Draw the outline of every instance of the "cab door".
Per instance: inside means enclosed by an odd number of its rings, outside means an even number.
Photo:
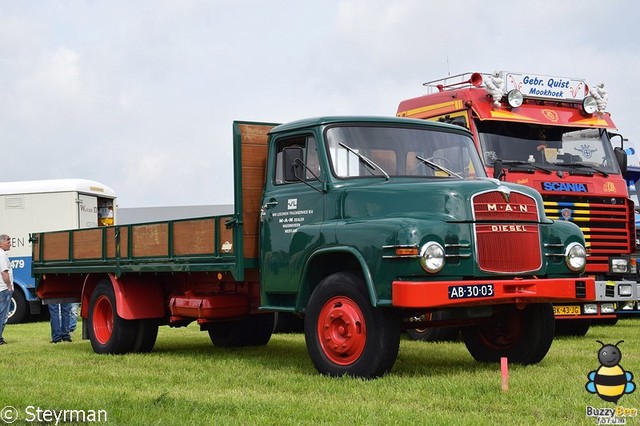
[[[323,220],[324,200],[323,184],[324,174],[320,167],[315,136],[311,134],[301,134],[293,136],[287,136],[274,141],[274,151],[269,162],[264,194],[261,205],[261,278],[263,293],[267,299],[265,303],[275,305],[281,303],[286,306],[293,300],[301,283],[301,276],[304,264],[310,253],[320,244],[320,228]]]

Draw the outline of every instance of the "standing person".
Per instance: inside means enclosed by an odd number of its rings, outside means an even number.
[[[70,331],[71,303],[62,303],[58,304],[48,304],[50,314],[51,336],[51,343],[58,343],[63,341],[71,343]]]
[[[6,344],[3,335],[4,328],[8,317],[12,295],[14,290],[13,285],[13,275],[11,265],[7,253],[11,247],[11,238],[5,234],[1,234],[0,237],[0,293],[0,345]]]
[[[78,311],[79,307],[79,303],[71,303],[70,321],[69,330],[71,334],[75,331],[77,324]]]

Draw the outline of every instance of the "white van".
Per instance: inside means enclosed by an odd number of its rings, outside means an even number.
[[[31,260],[32,252],[29,234],[34,232],[106,226],[115,224],[116,198],[115,192],[106,185],[91,180],[75,179],[23,181],[13,182],[0,182],[0,234],[8,234],[12,239],[11,249],[8,253],[13,269],[15,289],[9,314],[8,323],[17,323],[27,320],[30,315],[40,314],[42,306],[35,294],[35,283],[31,273]]]

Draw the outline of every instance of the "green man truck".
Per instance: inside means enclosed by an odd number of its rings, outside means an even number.
[[[304,314],[305,339],[310,357],[319,373],[370,378],[389,372],[397,357],[401,332],[404,328],[451,326],[462,327],[463,342],[477,361],[494,362],[505,356],[515,363],[530,364],[543,360],[555,335],[552,303],[594,300],[595,280],[583,275],[586,263],[584,235],[574,223],[547,219],[541,195],[532,188],[487,177],[469,131],[459,126],[397,117],[321,117],[281,125],[234,121],[234,214],[229,215],[33,234],[33,269],[39,298],[81,302],[84,331],[96,353],[116,354],[152,351],[160,324],[179,328],[195,321],[216,346],[231,347],[266,344],[272,335],[274,312]],[[438,321],[428,313],[447,312],[446,321]]]

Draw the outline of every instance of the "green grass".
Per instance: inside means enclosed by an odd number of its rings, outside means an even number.
[[[318,374],[310,363],[302,334],[275,334],[267,346],[236,349],[214,348],[206,334],[194,325],[179,329],[161,328],[153,353],[118,356],[95,355],[88,341],[82,341],[77,330],[72,343],[50,344],[48,322],[7,325],[4,335],[9,344],[0,347],[0,407],[14,406],[22,418],[12,424],[35,424],[26,421],[27,411],[35,414],[35,407],[52,410],[106,410],[109,425],[221,425],[225,424],[308,425],[324,424],[517,425],[543,424],[564,425],[596,425],[596,419],[585,417],[585,407],[615,407],[584,390],[587,373],[598,368],[597,352],[600,346],[595,340],[613,343],[623,340],[621,366],[640,377],[640,319],[626,319],[611,327],[593,327],[584,338],[556,338],[546,359],[536,366],[510,366],[509,391],[502,392],[499,365],[476,363],[461,342],[437,344],[402,340],[399,356],[391,373],[382,378],[368,381],[348,378],[332,379]],[[622,397],[618,405],[640,409],[638,391]],[[627,419],[627,425],[640,422],[637,417]]]

